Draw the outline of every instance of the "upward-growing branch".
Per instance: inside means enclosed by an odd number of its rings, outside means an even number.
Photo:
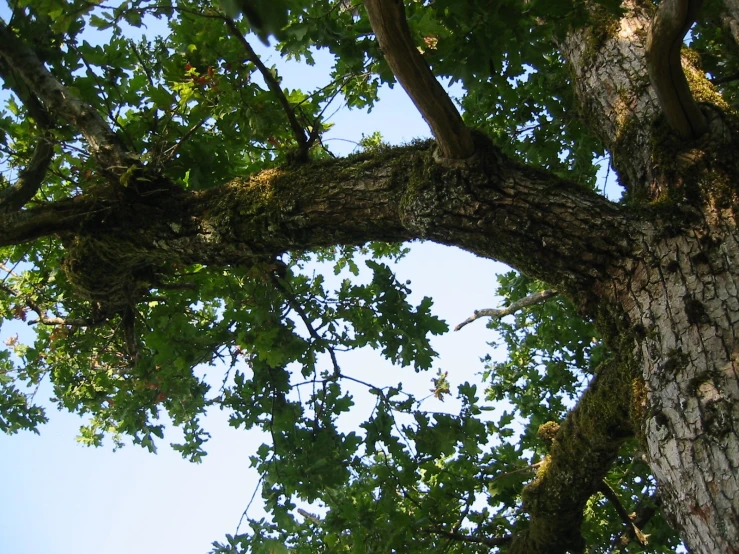
[[[435,77],[419,52],[411,37],[402,0],[365,0],[365,4],[371,24],[385,58],[396,77],[430,127],[439,147],[442,158],[460,160],[468,158],[474,154],[475,149],[471,134],[453,103]]]
[[[685,139],[697,138],[706,132],[708,128],[706,120],[693,97],[681,65],[681,51],[684,37],[695,21],[703,0],[664,0],[660,5],[649,30],[646,57],[650,80],[662,109],[669,124],[678,135]]]
[[[5,85],[13,91],[26,108],[27,112],[43,135],[38,141],[31,159],[26,167],[20,171],[17,181],[0,192],[0,213],[20,210],[25,204],[33,198],[39,189],[54,155],[51,130],[54,120],[35,95],[24,82],[20,81],[4,59],[0,55],[0,75]]]

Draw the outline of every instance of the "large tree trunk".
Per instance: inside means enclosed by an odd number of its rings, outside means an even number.
[[[664,230],[646,232],[643,254],[614,275],[613,291],[628,316],[629,324],[636,334],[634,357],[643,373],[647,399],[642,429],[650,463],[660,487],[660,492],[686,543],[695,552],[739,552],[739,383],[738,347],[736,331],[739,320],[739,249],[735,215],[732,208],[709,205],[695,215],[695,225],[676,236],[665,236]]]
[[[576,73],[577,92],[587,121],[613,154],[613,163],[632,202],[664,206],[663,219],[642,223],[633,258],[621,267],[613,266],[610,279],[601,283],[601,299],[610,298],[623,312],[619,333],[633,343],[632,364],[642,372],[644,390],[635,390],[635,401],[644,400],[639,419],[650,462],[667,508],[690,550],[704,553],[739,552],[739,371],[737,349],[739,250],[736,221],[736,185],[739,175],[733,160],[729,127],[720,114],[726,107],[701,74],[684,58],[683,65],[697,99],[714,104],[702,108],[711,130],[696,141],[677,140],[661,118],[658,99],[649,84],[645,49],[650,16],[638,2],[627,2],[626,16],[602,29],[591,28],[568,35],[560,47]]]

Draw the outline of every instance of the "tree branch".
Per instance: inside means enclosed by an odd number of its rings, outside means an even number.
[[[453,103],[433,74],[412,40],[402,0],[365,0],[365,4],[372,28],[376,36],[384,56],[396,77],[430,127],[439,147],[441,157],[450,160],[463,160],[473,156],[475,149],[471,134]]]
[[[612,504],[622,521],[628,528],[627,532],[629,537],[636,540],[641,546],[646,546],[648,542],[648,538],[635,523],[635,521],[630,517],[613,488],[604,480],[601,484],[600,491],[608,501]]]
[[[631,400],[631,377],[628,367],[615,359],[602,366],[574,409],[568,414],[555,437],[545,464],[540,467],[536,479],[525,487],[522,495],[523,507],[530,515],[528,525],[514,533],[513,541],[507,550],[508,554],[562,554],[566,552],[582,552],[584,545],[580,530],[585,506],[589,498],[601,489],[603,479],[614,460],[623,441],[633,434],[629,416]]]
[[[54,149],[49,136],[40,139],[28,164],[19,174],[17,181],[12,185],[0,191],[0,213],[18,211],[34,197],[42,183],[54,154]]]
[[[361,244],[371,240],[395,242],[421,238],[465,249],[482,256],[503,261],[564,291],[577,291],[580,308],[587,311],[596,298],[593,287],[599,279],[608,280],[613,264],[629,255],[637,240],[636,227],[623,208],[590,191],[542,171],[525,167],[479,142],[477,161],[465,169],[442,167],[434,161],[429,143],[350,158],[310,163],[299,167],[265,171],[209,190],[185,192],[161,182],[157,193],[140,195],[129,186],[118,195],[84,195],[0,217],[0,246],[15,244],[43,236],[61,235],[67,248],[85,248],[94,250],[68,258],[67,269],[78,262],[111,265],[105,277],[120,278],[128,269],[149,276],[174,262],[226,265],[252,264],[256,256],[271,259],[291,249],[301,250],[339,244]],[[99,259],[93,248],[96,243],[102,251],[120,252],[121,260]],[[102,270],[96,265],[80,276],[100,274]],[[140,276],[133,280],[137,287],[147,279]],[[99,282],[101,295],[107,284]]]
[[[453,331],[458,331],[468,324],[482,317],[491,317],[497,319],[513,314],[526,307],[544,302],[559,293],[555,290],[544,290],[532,294],[522,299],[512,303],[510,306],[500,309],[487,309],[475,310],[472,316],[457,325]]]
[[[38,320],[31,320],[27,322],[30,325],[38,323],[51,326],[60,325],[83,327],[87,327],[95,325],[99,323],[92,319],[85,319],[63,318],[56,316],[47,316],[47,310],[43,308],[31,299],[23,296],[13,289],[4,284],[0,284],[0,290],[1,290],[23,302],[23,305],[37,314]]]
[[[693,97],[681,64],[681,51],[684,37],[696,19],[703,0],[662,0],[654,17],[648,35],[646,57],[650,81],[670,127],[683,139],[691,139],[698,138],[707,131],[708,127],[706,120]]]
[[[723,0],[724,9],[720,15],[721,25],[730,34],[734,41],[734,47],[739,46],[739,0]]]
[[[138,162],[125,148],[117,136],[94,108],[78,99],[48,71],[33,51],[12,32],[4,23],[0,22],[0,54],[7,63],[38,96],[50,112],[57,114],[80,130],[90,147],[90,151],[100,164],[102,173],[109,177],[118,178],[131,166]]]
[[[287,118],[294,137],[298,145],[298,150],[305,159],[307,152],[311,145],[304,128],[298,121],[294,111],[275,76],[263,63],[239,29],[233,19],[229,17],[223,17],[226,24],[233,36],[239,40],[247,53],[247,59],[256,66],[269,88],[275,96],[282,107]]]
[[[458,532],[452,532],[441,530],[427,530],[426,533],[440,536],[448,538],[454,541],[478,544],[494,548],[510,543],[512,538],[511,536],[497,537],[481,537],[468,535]]]
[[[636,507],[634,518],[629,517],[629,522],[637,529],[643,529],[650,520],[659,510],[662,504],[661,496],[656,491],[648,496],[643,496]],[[634,538],[630,529],[626,533],[617,538],[614,544],[614,548],[622,548],[628,544]]]
[[[37,145],[27,167],[21,171],[16,182],[0,192],[0,213],[4,213],[19,210],[29,201],[33,198],[40,187],[53,157],[53,138],[49,132],[53,124],[52,117],[40,102],[34,93],[23,82],[18,80],[15,74],[2,57],[0,57],[0,76],[4,82],[22,102],[31,118],[35,121],[37,128],[43,132],[43,136]]]

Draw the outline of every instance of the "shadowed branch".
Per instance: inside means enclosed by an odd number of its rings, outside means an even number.
[[[439,147],[441,157],[450,160],[463,160],[472,156],[475,150],[471,134],[453,103],[433,74],[412,40],[402,0],[364,0],[372,27],[384,56],[394,74],[421,114],[430,127]]]
[[[10,88],[23,104],[39,130],[43,133],[26,168],[20,171],[17,181],[0,192],[0,214],[19,210],[34,197],[41,185],[54,155],[52,137],[49,131],[53,125],[53,119],[32,91],[25,83],[18,79],[15,73],[2,57],[0,57],[0,77],[5,85]]]
[[[669,125],[683,139],[694,139],[705,133],[708,128],[706,120],[693,97],[681,64],[681,51],[684,37],[696,19],[703,0],[666,0],[661,2],[652,22],[648,35],[646,57],[650,80]]]
[[[135,159],[125,148],[117,136],[94,108],[77,98],[48,71],[32,49],[15,36],[14,32],[5,24],[0,21],[0,55],[40,99],[48,111],[57,115],[77,128],[82,133],[90,147],[91,152],[101,165],[101,172],[107,176],[117,178],[128,168],[135,164]]]

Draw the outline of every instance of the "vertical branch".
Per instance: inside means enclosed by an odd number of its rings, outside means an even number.
[[[24,105],[28,113],[35,123],[38,130],[43,132],[28,164],[20,173],[16,182],[12,185],[0,191],[0,214],[19,210],[34,197],[41,185],[54,155],[53,144],[53,138],[50,130],[53,125],[53,119],[32,91],[21,81],[17,77],[2,57],[0,57],[0,76],[7,87],[11,89]]]
[[[703,0],[662,0],[654,17],[648,34],[646,58],[650,80],[669,125],[679,136],[685,139],[697,138],[707,131],[708,127],[704,117],[693,97],[681,65],[681,51],[684,37],[696,19]]]
[[[372,28],[377,38],[384,56],[396,77],[430,127],[439,147],[442,158],[459,160],[471,157],[475,150],[471,134],[453,103],[433,74],[413,42],[408,25],[402,0],[365,0],[365,4]]]

